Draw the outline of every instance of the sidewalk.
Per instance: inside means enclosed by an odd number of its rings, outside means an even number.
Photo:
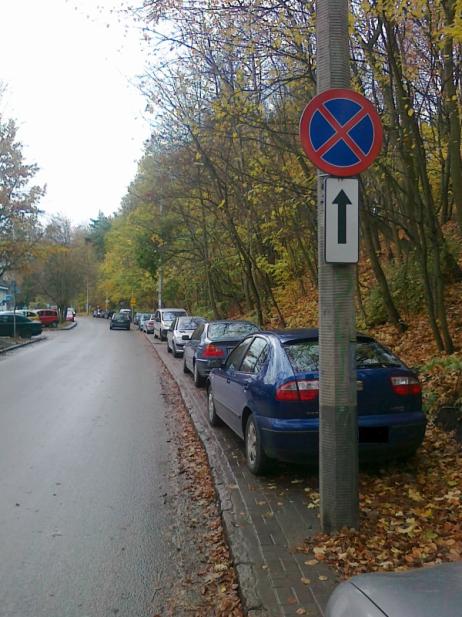
[[[254,477],[246,467],[242,443],[228,427],[211,428],[207,420],[205,391],[195,387],[190,376],[183,373],[183,361],[168,354],[166,345],[146,334],[161,359],[179,386],[181,394],[206,449],[221,505],[225,528],[238,576],[244,607],[249,617],[282,617],[299,615],[322,617],[329,596],[338,581],[333,571],[321,562],[316,562],[313,556],[297,551],[297,547],[302,546],[306,537],[319,530],[316,505],[311,494],[317,490],[317,473],[298,466],[279,465],[266,477]]]

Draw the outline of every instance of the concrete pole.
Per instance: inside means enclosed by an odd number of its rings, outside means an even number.
[[[320,172],[318,178],[319,325],[320,333],[320,419],[319,456],[320,510],[321,526],[324,532],[329,533],[344,527],[357,528],[359,520],[357,409],[355,351],[356,334],[354,297],[356,276],[356,264],[329,264],[325,262],[324,208],[324,175]],[[331,88],[350,88],[348,25],[348,0],[317,0],[317,94]]]
[[[163,261],[162,248],[160,254],[159,274],[158,283],[158,309],[162,308],[163,281]],[[163,209],[163,205],[160,201],[159,208],[159,213],[160,219],[162,219]]]

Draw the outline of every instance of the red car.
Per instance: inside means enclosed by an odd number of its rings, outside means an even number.
[[[38,309],[36,311],[43,326],[57,327],[59,323],[59,315],[57,309]]]

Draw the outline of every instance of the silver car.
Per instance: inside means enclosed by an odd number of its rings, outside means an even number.
[[[462,562],[440,564],[433,567],[425,567],[397,573],[373,573],[356,576],[336,588],[330,598],[325,613],[326,617],[460,617],[462,613]]]
[[[205,322],[204,318],[196,316],[182,316],[176,318],[167,332],[167,349],[169,353],[173,353],[173,357],[179,357],[183,354],[186,341],[190,340],[192,334],[198,325]]]

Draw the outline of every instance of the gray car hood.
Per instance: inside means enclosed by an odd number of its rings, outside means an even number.
[[[364,594],[389,617],[462,617],[462,562],[442,564],[434,567],[425,567],[406,572],[385,574],[367,574],[354,577],[348,581]]]

